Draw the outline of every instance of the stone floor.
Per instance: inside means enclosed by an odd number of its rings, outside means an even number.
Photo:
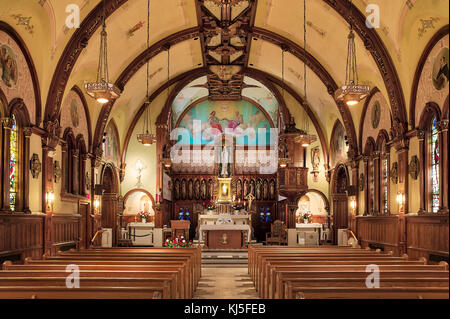
[[[246,267],[233,268],[215,267],[202,267],[202,275],[197,288],[193,295],[193,299],[258,299],[258,296],[248,272],[248,268]]]

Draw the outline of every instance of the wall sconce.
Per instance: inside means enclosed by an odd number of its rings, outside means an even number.
[[[401,193],[403,192],[398,192],[396,197],[397,201],[397,202],[400,206],[404,204],[405,202],[405,194]]]
[[[53,190],[48,190],[45,196],[46,203],[49,208],[52,207],[54,202],[55,198]]]
[[[350,201],[350,206],[353,211],[356,209],[357,204],[355,198],[352,198]]]
[[[171,168],[172,164],[172,162],[170,158],[163,158],[162,161],[162,163],[165,169],[169,170]]]
[[[94,207],[95,211],[98,211],[100,204],[100,200],[97,198],[99,197],[95,198],[94,203]]]

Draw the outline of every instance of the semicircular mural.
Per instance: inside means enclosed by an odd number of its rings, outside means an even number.
[[[266,113],[250,102],[246,100],[236,101],[214,101],[204,100],[195,105],[184,113],[175,126],[179,128],[178,133],[178,142],[185,144],[203,145],[213,143],[216,137],[224,133],[235,136],[237,145],[265,145],[274,143],[270,135],[270,129],[273,125],[271,119],[267,117]]]

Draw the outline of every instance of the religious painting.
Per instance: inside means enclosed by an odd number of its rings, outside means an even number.
[[[189,199],[193,199],[194,194],[193,193],[193,182],[191,178],[188,182],[188,197]]]
[[[209,179],[208,184],[208,194],[209,198],[211,198],[212,199],[214,195],[214,183],[212,179]]]
[[[178,179],[176,179],[174,185],[174,194],[175,200],[180,199],[180,183]]]
[[[268,181],[266,180],[264,180],[263,185],[263,199],[266,200],[268,199]]]
[[[272,179],[270,182],[269,191],[270,199],[274,200],[275,198],[275,184],[276,186],[275,180]]]
[[[248,194],[248,181],[246,178],[243,183],[243,193],[244,199]]]
[[[257,200],[261,200],[262,199],[261,196],[261,181],[259,178],[256,183],[256,198]]]
[[[16,85],[18,78],[18,73],[17,58],[12,49],[8,46],[4,44],[0,44],[0,73],[1,79],[6,86],[13,89]]]
[[[236,145],[266,145],[272,142],[270,138],[270,133],[271,123],[264,113],[258,107],[247,101],[212,101],[206,100],[197,104],[186,112],[178,124],[178,128],[185,128],[179,131],[179,141],[196,145],[213,143],[216,137],[220,136],[225,133],[236,137]],[[266,129],[265,134],[260,135],[258,129]],[[198,128],[200,134],[194,134]]]
[[[433,84],[436,90],[441,90],[445,87],[449,80],[449,48],[444,47],[434,59],[433,68],[432,78]]]
[[[196,199],[200,199],[200,182],[197,178],[194,183],[194,198]]]
[[[340,162],[345,162],[347,157],[347,147],[345,141],[346,132],[343,126],[340,121],[337,121],[335,125],[332,133],[331,144],[331,163],[333,167]]]
[[[381,108],[379,100],[375,101],[372,107],[371,118],[372,127],[375,129],[378,127],[380,121],[381,113]]]
[[[181,194],[180,199],[184,199],[183,200],[187,198],[187,188],[186,181],[184,178],[181,182]]]
[[[172,181],[170,176],[165,173],[163,173],[163,182],[162,195],[163,199],[170,201],[172,200]]]
[[[78,127],[79,123],[78,104],[77,100],[74,98],[73,98],[70,103],[70,108],[71,122],[74,128]]]
[[[117,167],[118,167],[119,159],[119,139],[118,135],[117,130],[113,121],[110,121],[107,126],[105,132],[107,133],[104,137],[103,150],[103,156],[105,160],[113,162],[116,166]]]
[[[200,195],[203,200],[205,200],[207,197],[207,188],[206,181],[203,179],[202,178],[200,185]]]
[[[151,214],[155,214],[154,213],[152,202],[150,197],[145,192],[136,190],[129,194],[126,199],[124,206],[125,206],[123,214],[126,215],[136,215],[140,212],[146,212]]]
[[[236,196],[238,199],[242,199],[242,182],[241,180],[237,180],[236,185]]]

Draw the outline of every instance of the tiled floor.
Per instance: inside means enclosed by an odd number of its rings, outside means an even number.
[[[202,276],[195,292],[194,291],[193,299],[258,299],[258,296],[252,281],[249,276],[247,267],[234,268],[212,267],[204,268],[202,270]]]

